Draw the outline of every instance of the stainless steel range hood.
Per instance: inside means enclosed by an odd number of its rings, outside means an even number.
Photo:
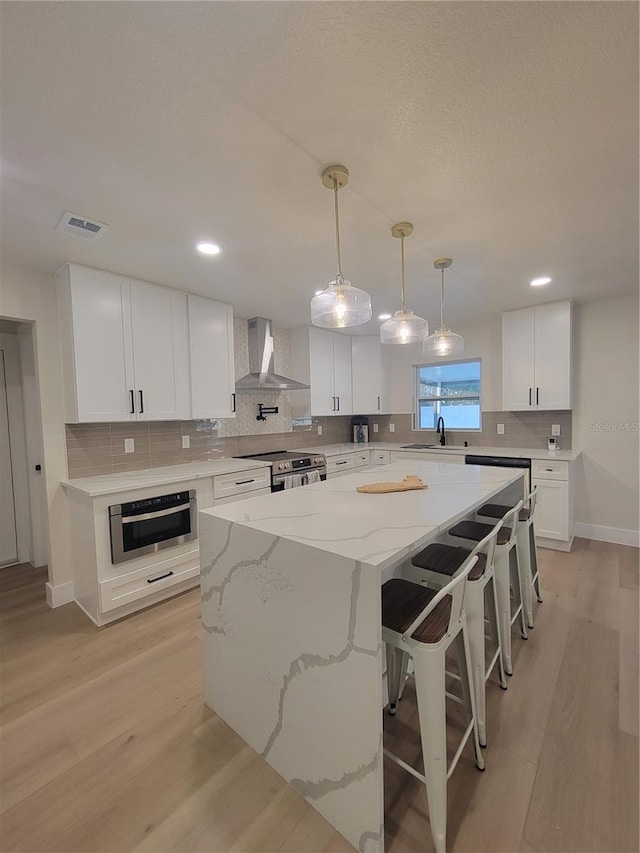
[[[274,370],[274,342],[271,327],[271,320],[260,317],[256,317],[248,320],[249,373],[236,382],[236,390],[307,390],[309,386],[298,381],[277,374]]]

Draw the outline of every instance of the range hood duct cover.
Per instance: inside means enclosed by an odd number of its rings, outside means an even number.
[[[236,390],[305,390],[311,386],[277,374],[274,370],[274,343],[271,325],[271,320],[260,317],[256,317],[248,320],[249,373],[236,382]]]

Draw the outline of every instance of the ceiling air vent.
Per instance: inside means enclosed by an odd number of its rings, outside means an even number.
[[[56,226],[56,230],[68,234],[85,239],[95,239],[101,236],[108,230],[110,226],[104,223],[89,220],[65,210]]]

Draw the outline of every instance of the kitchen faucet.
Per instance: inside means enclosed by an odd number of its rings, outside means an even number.
[[[440,416],[437,422],[436,431],[440,437],[440,445],[444,447],[446,443],[445,430],[445,425],[444,420],[442,416]]]

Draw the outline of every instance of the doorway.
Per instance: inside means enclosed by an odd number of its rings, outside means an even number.
[[[9,423],[9,416],[6,375],[5,354],[4,350],[0,348],[0,502],[0,568],[16,564],[18,560],[15,495],[13,469],[13,461]]]

